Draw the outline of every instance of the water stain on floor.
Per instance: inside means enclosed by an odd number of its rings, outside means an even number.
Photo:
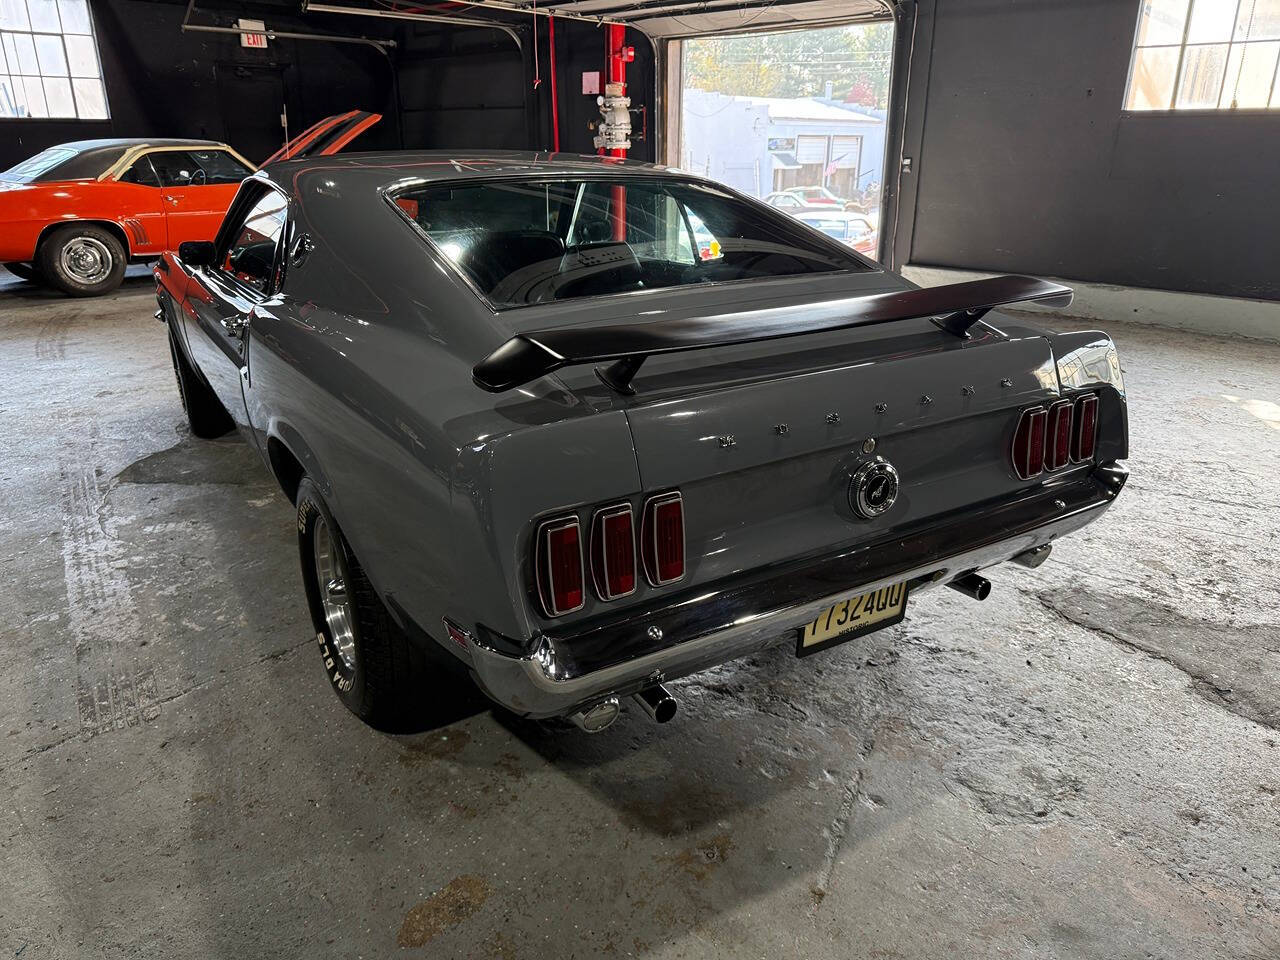
[[[491,884],[484,878],[477,875],[464,875],[456,878],[439,891],[415,906],[406,914],[397,937],[398,946],[407,948],[423,946],[441,933],[461,923],[476,913],[487,900],[492,892]]]
[[[153,453],[134,462],[119,473],[115,479],[121,483],[150,484],[227,484],[236,485],[269,480],[266,469],[252,448],[237,436],[233,434],[216,440],[185,439],[171,447]]]

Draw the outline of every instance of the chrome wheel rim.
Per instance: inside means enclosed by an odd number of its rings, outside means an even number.
[[[346,559],[340,544],[330,531],[324,519],[316,519],[313,535],[314,564],[318,590],[330,641],[338,656],[348,671],[354,670],[354,649],[355,645],[354,620],[348,589],[349,580]]]
[[[91,285],[101,282],[110,274],[113,264],[112,252],[100,241],[90,236],[75,237],[63,247],[60,256],[61,265],[66,274],[79,283]]]

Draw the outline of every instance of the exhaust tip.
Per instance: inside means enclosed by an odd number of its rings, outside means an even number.
[[[989,580],[975,573],[970,573],[948,582],[948,586],[973,599],[980,601],[984,600],[989,596],[991,589],[991,584]]]
[[[637,692],[633,697],[650,718],[658,723],[665,723],[671,720],[676,714],[678,707],[677,702],[665,687],[659,683]]]
[[[1046,543],[1023,552],[1011,558],[1012,562],[1027,568],[1034,569],[1042,565],[1050,556],[1052,549],[1052,545]]]
[[[569,715],[568,719],[577,727],[587,733],[599,733],[608,728],[617,718],[620,712],[620,701],[615,697],[611,697],[587,708]]]

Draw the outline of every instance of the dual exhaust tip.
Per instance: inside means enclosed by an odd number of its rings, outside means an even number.
[[[590,733],[602,732],[616,720],[621,710],[619,697],[609,697],[571,715],[567,718],[581,730]],[[666,723],[674,717],[678,708],[677,702],[664,685],[657,683],[643,689],[633,695],[633,699],[654,722]],[[991,592],[992,583],[974,571],[948,581],[947,586],[975,600],[984,601]],[[1013,562],[1028,568],[1038,567],[1047,559],[1051,549],[1050,544],[1044,544],[1011,558]]]
[[[602,732],[615,721],[620,713],[620,700],[616,697],[610,697],[585,709],[569,715],[568,719],[581,730],[590,733]],[[658,723],[666,723],[674,717],[678,708],[676,700],[662,684],[654,684],[633,695],[634,700],[652,720]]]

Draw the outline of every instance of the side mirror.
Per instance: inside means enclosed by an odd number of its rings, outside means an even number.
[[[187,241],[178,245],[177,257],[182,263],[190,267],[201,267],[213,265],[215,256],[215,244],[210,241]]]

